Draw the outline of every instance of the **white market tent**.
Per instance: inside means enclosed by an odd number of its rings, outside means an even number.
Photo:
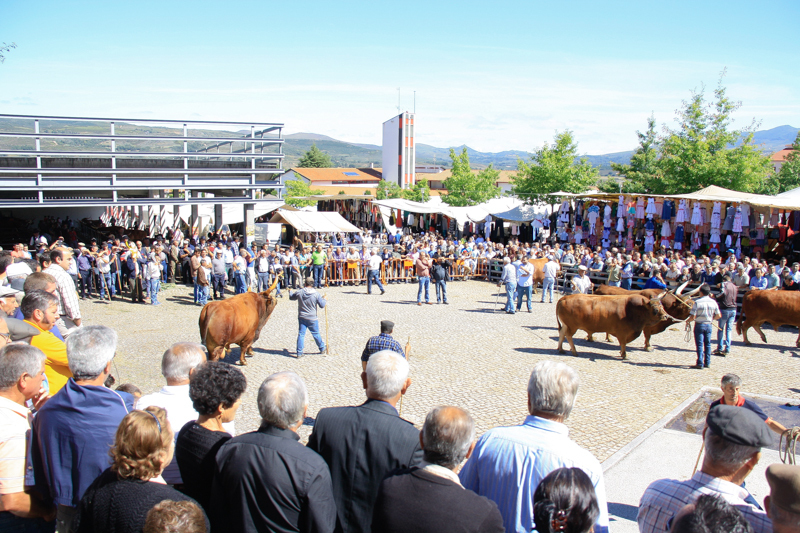
[[[681,199],[697,201],[711,201],[733,203],[747,203],[754,206],[767,207],[790,210],[800,210],[800,189],[791,190],[776,196],[764,195],[736,191],[712,185],[694,192],[680,195],[665,195],[641,193],[623,195],[635,198],[640,197],[653,197],[675,199]],[[584,198],[610,199],[619,197],[618,193],[586,193],[576,196]]]
[[[399,210],[417,214],[439,214],[456,219],[460,226],[468,222],[481,222],[489,215],[511,221],[529,221],[534,219],[534,211],[522,210],[514,216],[502,217],[497,214],[508,214],[525,206],[524,202],[516,198],[510,197],[495,198],[475,206],[459,207],[450,206],[442,201],[439,197],[433,197],[428,202],[422,203],[401,199],[374,200],[373,204],[379,206],[385,225],[393,230],[388,223],[391,210]],[[529,218],[520,218],[529,215]]]
[[[244,214],[243,205],[245,202],[233,204],[222,204],[223,214],[222,219],[225,224],[239,224],[244,222]],[[283,201],[271,201],[267,202],[254,202],[254,217],[257,218],[284,206]],[[198,207],[198,216],[210,219],[214,219],[214,211],[213,198],[212,203],[206,204],[200,204]],[[191,205],[180,205],[180,216],[187,224],[191,217]]]
[[[271,218],[270,223],[278,223],[291,225],[299,232],[329,233],[346,232],[352,232],[359,233],[361,230],[349,222],[337,212],[314,212],[292,211],[280,209]]]

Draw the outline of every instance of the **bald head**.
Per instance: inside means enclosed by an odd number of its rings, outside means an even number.
[[[428,462],[455,470],[470,453],[475,441],[475,431],[474,422],[470,414],[461,408],[450,406],[440,406],[431,410],[427,416],[421,434],[421,442],[424,452],[424,458]]]

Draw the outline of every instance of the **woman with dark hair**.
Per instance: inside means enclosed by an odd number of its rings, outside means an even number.
[[[165,410],[158,407],[149,407],[144,410],[133,411],[124,417],[117,430],[114,445],[110,451],[112,465],[91,484],[80,501],[72,528],[76,533],[103,532],[130,533],[142,531],[148,512],[163,500],[196,502],[165,484],[160,474],[171,461],[173,454],[173,432],[168,422]]]
[[[553,533],[557,532],[572,533],[586,533],[591,531],[599,513],[599,508],[595,491],[591,481],[587,474],[578,468],[560,468],[551,472],[541,481],[534,494],[534,521],[537,533]]]
[[[246,378],[240,370],[226,363],[217,361],[206,363],[196,368],[190,378],[190,386],[189,395],[200,418],[187,424],[180,430],[176,443],[175,454],[183,482],[183,492],[195,499],[205,508],[210,502],[211,486],[215,464],[215,456],[220,447],[233,437],[225,431],[222,424],[233,421],[246,388]]]

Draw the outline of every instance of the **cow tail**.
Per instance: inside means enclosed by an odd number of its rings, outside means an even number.
[[[212,361],[216,361],[224,358],[225,354],[224,345],[222,346],[217,346],[210,355],[211,355],[210,360]]]
[[[736,322],[736,331],[737,335],[741,335],[742,333],[742,313],[740,313],[738,318]]]
[[[558,313],[558,303],[560,303],[559,301],[556,306],[556,317],[558,329],[559,333],[561,331],[562,325],[559,318]]]

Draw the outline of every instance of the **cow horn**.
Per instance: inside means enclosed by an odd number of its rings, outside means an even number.
[[[667,292],[664,292],[659,295],[655,297],[659,302],[661,300],[666,296]]]
[[[691,281],[688,281],[679,286],[679,287],[675,293],[676,296],[680,296],[683,290],[687,287],[690,282]]]
[[[700,287],[697,287],[697,288],[691,291],[684,296],[690,297],[694,296],[696,294],[700,291]]]
[[[280,277],[276,276],[275,280],[271,286],[268,289],[267,293],[270,294],[276,287]]]

